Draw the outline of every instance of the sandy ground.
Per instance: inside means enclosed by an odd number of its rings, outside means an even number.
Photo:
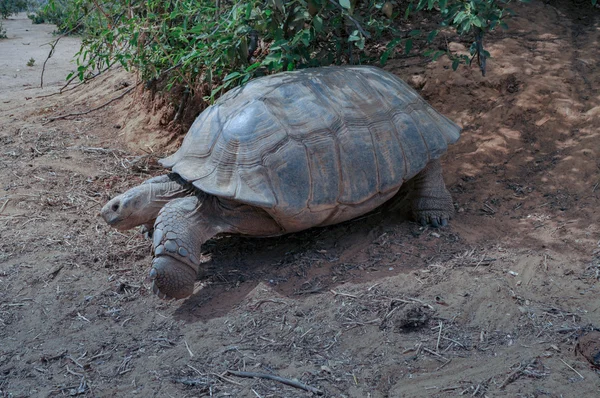
[[[155,128],[165,116],[142,106],[145,97],[136,89],[100,110],[53,121],[55,116],[89,110],[123,94],[136,80],[123,72],[111,73],[64,94],[42,97],[57,91],[71,67],[70,56],[77,50],[76,39],[63,40],[46,68],[46,89],[36,88],[45,56],[52,26],[31,25],[25,18],[5,21],[9,39],[0,41],[0,187],[0,395],[4,397],[92,396],[189,397],[305,397],[313,393],[275,381],[238,377],[227,370],[266,373],[300,381],[330,397],[587,397],[600,396],[600,374],[575,348],[579,337],[600,325],[599,279],[600,275],[600,10],[565,1],[516,6],[510,30],[495,33],[487,39],[492,58],[485,78],[474,68],[453,72],[445,61],[427,65],[416,57],[392,62],[387,68],[416,85],[435,107],[465,127],[463,136],[443,160],[446,181],[458,209],[450,227],[439,230],[420,228],[402,212],[385,207],[357,221],[272,239],[220,238],[206,243],[206,270],[197,293],[185,301],[163,302],[153,296],[144,282],[150,262],[150,244],[138,232],[118,233],[102,223],[96,213],[107,199],[159,172],[155,159],[175,148],[165,148],[166,134]],[[464,49],[468,42],[450,42],[454,49]],[[30,58],[37,60],[31,69],[25,65]]]

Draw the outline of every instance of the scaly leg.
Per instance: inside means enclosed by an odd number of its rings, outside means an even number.
[[[222,201],[211,195],[199,194],[195,196],[172,200],[162,208],[154,225],[153,244],[155,256],[149,276],[153,280],[152,289],[161,298],[168,299],[172,298],[179,299],[192,295],[200,264],[201,244],[220,233],[236,233],[255,236],[264,236],[277,235],[283,232],[277,223],[264,211],[254,207],[233,202]]]
[[[414,190],[411,194],[411,202],[413,215],[417,221],[423,225],[429,224],[434,227],[446,226],[454,212],[454,208],[452,198],[444,183],[440,161],[437,159],[431,161],[424,169],[411,180]]]

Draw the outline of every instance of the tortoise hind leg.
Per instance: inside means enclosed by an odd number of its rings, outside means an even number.
[[[424,169],[411,180],[414,189],[411,195],[411,200],[412,212],[415,220],[424,225],[430,224],[433,227],[446,226],[454,212],[454,208],[452,198],[445,185],[443,178],[441,165],[439,159],[431,160]]]

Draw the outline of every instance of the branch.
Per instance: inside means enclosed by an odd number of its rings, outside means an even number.
[[[251,378],[262,378],[280,382],[287,385],[307,391],[312,392],[318,395],[323,395],[323,392],[315,387],[309,386],[301,382],[294,380],[283,378],[279,376],[270,374],[250,372],[239,371],[227,370],[227,373],[240,377]]]
[[[480,28],[476,28],[474,34],[475,34],[476,52],[473,56],[477,55],[478,63],[480,69],[483,77],[485,77],[486,71],[486,57],[483,42],[484,31]]]
[[[43,68],[41,73],[40,82],[40,88],[43,88],[43,78],[47,61],[51,58],[54,52],[56,46],[61,38],[65,37],[65,36],[70,34],[78,28],[81,24],[83,20],[89,14],[86,14],[82,16],[77,21],[74,27],[68,31],[60,35],[55,41],[47,43],[51,46],[51,49],[46,59],[43,64]]]
[[[67,118],[73,116],[79,116],[87,114],[93,112],[102,108],[123,97],[137,87],[140,83],[139,83],[126,90],[122,93],[114,98],[108,101],[103,104],[89,110],[81,112],[76,112],[63,115],[50,118],[47,122],[42,124],[45,125],[54,121]]]

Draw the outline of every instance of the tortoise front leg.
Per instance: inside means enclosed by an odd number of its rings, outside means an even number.
[[[443,178],[441,165],[439,159],[431,160],[423,170],[412,179],[413,188],[414,190],[411,194],[411,202],[413,215],[416,220],[423,225],[429,224],[434,227],[446,226],[454,211],[453,200],[445,185]]]
[[[184,298],[192,294],[200,262],[200,251],[202,243],[219,233],[219,229],[214,227],[206,218],[206,213],[203,208],[204,197],[191,196],[170,201],[160,211],[154,225],[153,238],[154,257],[150,274],[153,292],[163,299],[173,298],[177,299]]]
[[[162,208],[155,223],[153,236],[154,258],[150,275],[153,292],[163,299],[179,299],[187,297],[193,293],[194,285],[200,265],[201,245],[207,240],[220,233],[235,233],[256,236],[270,236],[282,233],[281,227],[263,210],[234,202],[221,201],[216,197],[200,193],[196,196],[174,199]]]

